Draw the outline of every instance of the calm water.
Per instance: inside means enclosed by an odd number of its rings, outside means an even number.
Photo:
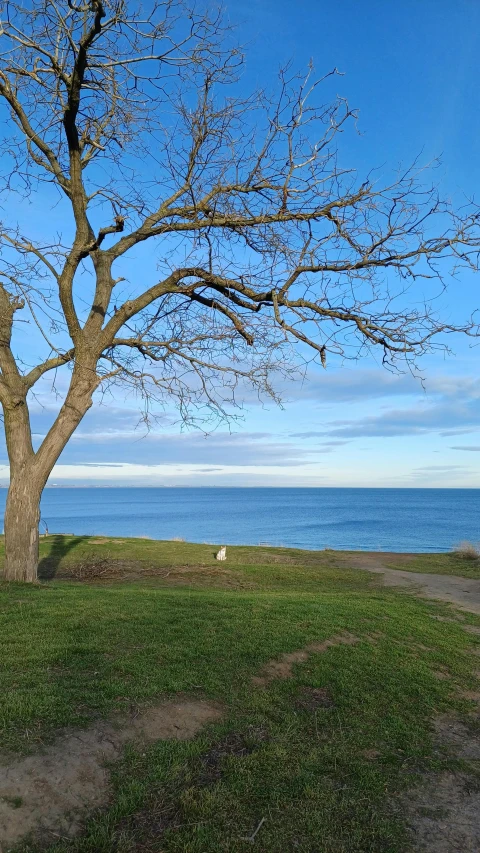
[[[235,544],[267,544],[310,549],[333,548],[337,549],[409,551],[446,551],[461,540],[480,541],[480,490],[414,489],[370,489],[152,488],[50,488],[45,491],[42,503],[42,513],[50,532],[118,536],[145,536],[157,539],[183,538],[188,541]],[[0,489],[0,510],[3,514],[6,491]]]

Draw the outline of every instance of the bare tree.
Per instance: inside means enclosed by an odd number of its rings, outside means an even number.
[[[0,390],[10,468],[10,484],[5,515],[6,579],[32,582],[37,578],[39,501],[52,468],[97,394],[111,383],[127,383],[145,399],[177,402],[183,421],[226,410],[240,382],[274,395],[270,378],[293,368],[292,343],[303,360],[309,352],[325,366],[328,352],[354,358],[377,347],[386,363],[408,362],[436,345],[434,336],[451,328],[440,323],[423,300],[419,282],[434,278],[442,284],[461,265],[477,268],[478,212],[471,206],[457,214],[428,187],[415,167],[383,184],[372,175],[362,182],[338,158],[337,137],[356,117],[342,97],[321,105],[322,84],[309,73],[303,80],[284,69],[275,100],[260,91],[246,98],[238,81],[243,59],[217,13],[176,0],[151,1],[144,10],[129,0],[38,0],[24,5],[6,1],[1,12],[0,91],[6,130],[2,146],[2,190],[12,204],[19,195],[45,205],[54,192],[63,212],[63,233],[57,236],[47,214],[26,233],[24,218],[0,226]],[[56,419],[36,450],[33,446],[28,405],[38,381],[58,370],[69,372],[69,386]],[[157,272],[133,272],[127,256],[147,243],[156,252]],[[22,350],[18,321],[25,318],[42,343],[36,364],[29,364],[31,348]]]

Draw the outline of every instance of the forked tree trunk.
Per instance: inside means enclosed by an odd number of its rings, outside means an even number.
[[[41,488],[32,479],[30,470],[26,468],[25,472],[19,472],[12,482],[8,491],[4,521],[5,545],[5,567],[4,572],[5,580],[32,583],[37,582],[37,576],[39,556],[39,532]]]
[[[11,476],[4,519],[5,547],[5,565],[4,576],[7,581],[34,583],[38,580],[40,499],[51,471],[68,441],[92,403],[92,393],[96,386],[95,369],[97,361],[85,357],[81,366],[75,367],[68,393],[58,415],[37,452],[33,451],[26,395],[17,398],[15,405],[4,406],[5,429]],[[0,347],[1,343],[1,315],[0,311]]]

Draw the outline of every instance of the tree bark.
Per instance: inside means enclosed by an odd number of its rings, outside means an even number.
[[[41,490],[32,479],[29,468],[24,468],[12,481],[8,492],[4,522],[5,544],[5,580],[10,581],[35,583],[37,579],[39,552],[39,537],[40,503]]]

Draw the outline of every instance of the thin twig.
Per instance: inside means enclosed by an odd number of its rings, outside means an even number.
[[[252,835],[247,837],[240,837],[240,840],[248,841],[249,842],[254,843],[255,839],[256,836],[267,818],[263,817],[262,818],[256,828]]]

